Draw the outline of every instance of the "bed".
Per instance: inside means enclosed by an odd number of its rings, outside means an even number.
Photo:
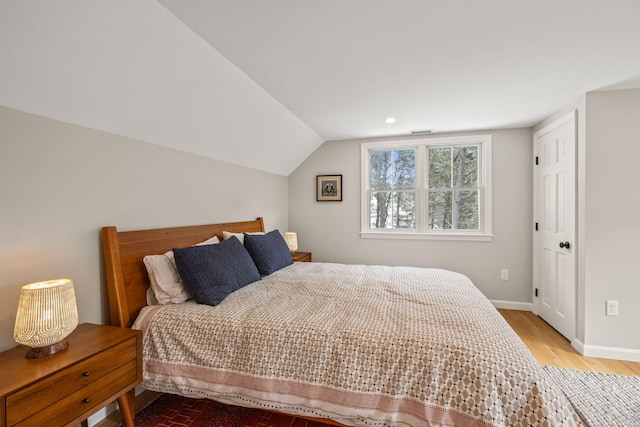
[[[215,236],[221,241],[224,233],[265,232],[262,217],[255,220],[207,225],[120,232],[114,227],[104,227],[102,235],[112,325],[143,329],[143,386],[150,390],[200,398],[209,398],[228,404],[272,410],[346,426],[570,426],[582,424],[563,394],[549,379],[513,330],[467,277],[447,270],[323,263],[293,263],[231,293],[215,307],[190,301],[179,304],[147,305],[149,282],[143,257],[197,244]]]

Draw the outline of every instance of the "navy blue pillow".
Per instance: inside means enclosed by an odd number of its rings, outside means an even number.
[[[259,271],[262,276],[268,275],[282,268],[292,264],[292,257],[288,247],[284,239],[277,229],[263,235],[244,234],[244,244]]]
[[[192,295],[196,302],[214,306],[220,303],[229,294],[255,281],[260,280],[261,276],[247,251],[237,238],[233,237],[216,244],[173,249],[178,272],[183,283],[188,292]]]

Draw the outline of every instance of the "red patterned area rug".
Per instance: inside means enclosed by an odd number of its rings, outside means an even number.
[[[142,427],[335,427],[325,423],[310,421],[281,414],[274,413],[258,409],[252,409],[222,404],[208,399],[192,399],[170,394],[164,394],[137,413],[135,417],[135,427]]]

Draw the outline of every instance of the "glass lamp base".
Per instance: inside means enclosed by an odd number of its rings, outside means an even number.
[[[28,350],[25,356],[26,358],[31,359],[45,357],[51,355],[68,348],[69,344],[66,338],[63,340],[48,346],[31,348]]]

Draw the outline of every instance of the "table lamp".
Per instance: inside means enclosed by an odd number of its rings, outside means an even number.
[[[292,232],[286,232],[284,238],[287,245],[289,249],[292,254],[298,249],[297,234],[298,233]]]
[[[54,354],[69,347],[66,338],[78,325],[78,316],[73,283],[70,279],[57,279],[24,285],[21,290],[14,332],[14,340],[18,343],[29,347],[25,357],[30,359],[42,357]]]

